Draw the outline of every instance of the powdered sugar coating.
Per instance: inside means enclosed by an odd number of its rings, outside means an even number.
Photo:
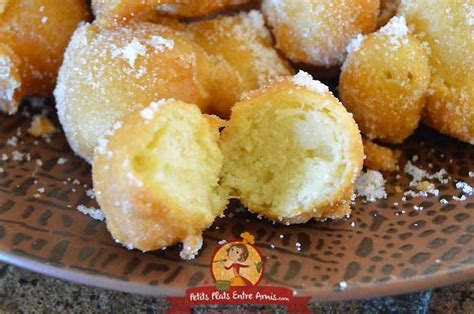
[[[350,54],[350,53],[358,50],[362,44],[364,40],[364,36],[362,34],[358,34],[355,38],[354,37],[346,48],[347,53]]]
[[[308,73],[301,70],[292,78],[293,83],[299,86],[304,87],[314,92],[319,93],[325,93],[329,92],[329,91],[328,87],[317,80],[314,80],[312,76]]]
[[[83,205],[79,205],[77,208],[78,211],[93,218],[93,219],[101,221],[104,221],[105,219],[103,212],[102,213],[101,209],[94,208],[90,208]]]
[[[277,43],[277,47],[282,50],[287,57],[293,61],[328,67],[338,65],[344,61],[346,54],[345,49],[353,37],[360,33],[368,33],[374,30],[379,8],[379,1],[356,1],[342,0],[332,1],[326,0],[322,1],[310,0],[299,1],[265,0],[262,3],[262,9],[267,21],[273,29]]]
[[[185,35],[163,26],[149,23],[133,23],[126,27],[115,29],[102,29],[93,24],[83,24],[76,31],[66,52],[64,62],[59,74],[55,94],[58,115],[71,147],[79,155],[91,163],[94,148],[99,138],[127,113],[148,106],[152,101],[164,98],[180,97],[184,101],[196,104],[205,111],[211,102],[211,95],[207,89],[206,80],[210,78],[207,72],[212,65],[202,49]]]

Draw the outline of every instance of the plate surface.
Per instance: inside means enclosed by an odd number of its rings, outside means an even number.
[[[50,143],[32,138],[27,132],[31,119],[19,114],[14,117],[0,116],[0,157],[5,153],[9,158],[0,162],[3,171],[0,175],[0,259],[13,264],[50,275],[87,284],[131,292],[154,295],[182,295],[187,287],[213,283],[209,263],[219,241],[238,239],[241,232],[247,231],[255,235],[257,246],[266,259],[264,279],[261,284],[293,288],[301,295],[309,295],[319,300],[334,300],[364,298],[414,291],[474,279],[474,202],[472,196],[464,202],[453,200],[452,196],[461,196],[461,192],[454,187],[458,179],[474,185],[468,173],[474,169],[474,152],[473,147],[424,129],[416,133],[403,147],[402,165],[416,153],[419,158],[416,165],[432,173],[444,167],[451,178],[448,184],[435,183],[440,192],[439,196],[423,197],[402,201],[403,193],[395,191],[396,186],[407,187],[411,179],[401,171],[399,179],[395,174],[386,175],[388,198],[374,203],[363,203],[359,198],[353,208],[353,215],[345,220],[321,223],[312,222],[297,226],[284,226],[272,223],[241,210],[239,203],[233,203],[226,212],[227,217],[218,219],[206,233],[204,247],[196,259],[189,262],[179,260],[180,246],[146,254],[136,251],[129,251],[115,243],[107,231],[104,223],[92,219],[76,210],[79,205],[94,207],[98,206],[85,192],[91,188],[90,167],[72,153],[62,133],[55,134]],[[25,154],[22,161],[14,160],[15,151]],[[15,147],[6,143],[14,136],[18,139]],[[58,165],[58,158],[68,158],[66,163]],[[450,203],[443,205],[439,201],[444,198]],[[37,158],[42,161],[41,167],[36,164]],[[415,205],[424,208],[416,210]]]

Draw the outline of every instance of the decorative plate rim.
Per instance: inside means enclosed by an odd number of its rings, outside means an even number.
[[[336,291],[330,291],[320,288],[307,289],[316,292],[321,289],[317,295],[311,295],[311,302],[321,302],[344,301],[366,299],[389,296],[399,295],[432,289],[470,281],[474,281],[474,265],[458,270],[436,275],[428,275],[411,278],[396,282],[389,282],[358,287],[351,287],[344,290]],[[67,268],[63,268],[57,267],[48,263],[39,262],[32,259],[0,250],[0,261],[34,272],[66,281],[104,289],[147,296],[159,297],[174,296],[185,296],[185,291],[178,289],[171,289],[166,287],[154,286],[110,278],[99,274],[93,275],[86,272]],[[301,296],[308,296],[306,293]]]

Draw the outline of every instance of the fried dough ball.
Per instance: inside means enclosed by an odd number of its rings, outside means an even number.
[[[263,17],[259,11],[254,10],[249,12],[243,12],[235,16],[221,17],[206,21],[188,24],[187,29],[191,34],[193,39],[210,54],[226,61],[232,67],[232,71],[238,75],[238,84],[233,86],[226,84],[226,88],[221,90],[222,93],[231,94],[227,96],[235,101],[244,92],[259,88],[270,80],[281,76],[294,74],[286,61],[281,58],[273,47],[273,41],[270,33],[265,26]],[[228,118],[230,114],[229,106],[223,106],[218,112],[220,116]]]
[[[250,93],[240,102],[233,107],[231,118],[221,136],[221,147],[225,160],[222,173],[221,183],[251,211],[282,223],[303,223],[312,218],[319,220],[330,218],[339,218],[349,214],[351,210],[349,204],[353,193],[354,183],[360,172],[363,162],[363,148],[360,134],[355,122],[340,102],[330,93],[325,85],[313,80],[309,74],[301,71],[297,75],[274,81],[262,89]]]
[[[400,7],[399,12],[406,17],[408,24],[413,27],[415,32],[420,39],[428,43],[431,49],[430,61],[433,69],[432,80],[423,115],[423,122],[440,132],[474,145],[474,25],[473,19],[474,13],[474,5],[473,1],[451,0],[439,0],[431,1],[425,0],[409,1],[403,0]]]
[[[65,55],[65,61],[59,72],[58,82],[55,93],[58,115],[70,144],[75,152],[87,160],[91,161],[93,150],[97,143],[97,139],[118,120],[127,113],[148,105],[151,101],[167,98],[174,98],[198,105],[203,112],[212,112],[212,104],[216,103],[222,106],[221,101],[214,93],[214,88],[222,88],[222,82],[231,82],[236,79],[234,74],[229,71],[228,66],[222,66],[221,62],[208,56],[202,48],[190,40],[188,36],[164,26],[147,23],[132,23],[126,27],[114,29],[102,29],[94,24],[83,25],[74,34]]]
[[[404,18],[395,17],[387,25],[377,32],[364,37],[359,36],[348,47],[351,52],[343,65],[339,89],[342,100],[347,109],[352,112],[362,132],[370,139],[377,139],[389,143],[401,143],[417,128],[425,101],[430,79],[430,69],[428,56],[423,45],[416,38],[409,34]]]
[[[214,97],[224,99],[216,109],[215,113],[224,118],[228,118],[231,112],[231,108],[244,92],[259,88],[270,80],[281,76],[292,75],[293,71],[288,63],[278,55],[278,52],[274,49],[271,35],[265,25],[262,14],[256,10],[248,12],[242,12],[237,15],[219,17],[209,20],[191,23],[181,23],[177,20],[172,18],[156,16],[148,16],[149,20],[186,33],[210,55],[226,62],[229,66],[232,73],[236,74],[236,82],[226,82],[225,87],[215,91]]]
[[[272,28],[277,42],[277,47],[291,60],[298,63],[306,63],[318,66],[329,67],[342,64],[346,55],[345,48],[352,38],[359,33],[365,34],[374,31],[379,10],[379,0],[303,0],[299,1],[287,0],[263,0],[262,9],[267,21]]]
[[[13,114],[17,111],[19,102],[23,96],[31,96],[46,97],[53,91],[56,81],[57,72],[62,62],[64,52],[71,36],[78,24],[82,21],[91,19],[86,3],[82,0],[66,0],[62,1],[50,0],[2,0],[0,4],[0,65],[1,69],[0,86],[0,110]]]
[[[149,12],[157,11],[164,14],[182,17],[201,17],[240,5],[248,3],[250,0],[189,0],[184,2],[179,0],[92,0],[92,6],[95,13],[99,20],[105,25],[125,22],[133,18]]]
[[[398,164],[398,160],[402,152],[398,150],[393,150],[387,147],[382,146],[378,145],[367,139],[363,139],[364,151],[366,157],[364,161],[364,166],[370,169],[380,171],[393,172],[399,170]]]
[[[227,194],[218,184],[223,158],[218,145],[220,121],[215,117],[208,117],[202,114],[197,106],[174,100],[161,100],[152,103],[147,107],[125,117],[122,123],[117,122],[100,142],[95,151],[92,170],[94,187],[98,202],[106,218],[107,227],[116,241],[130,249],[135,248],[144,251],[154,250],[184,241],[184,248],[181,256],[186,259],[192,259],[202,244],[201,234],[223,211],[228,203]]]

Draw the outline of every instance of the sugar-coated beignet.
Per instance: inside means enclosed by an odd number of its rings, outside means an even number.
[[[221,147],[224,157],[224,161],[221,183],[232,191],[229,193],[239,199],[251,211],[282,223],[302,223],[312,218],[319,220],[330,218],[339,218],[349,214],[351,210],[349,204],[353,195],[354,183],[360,172],[363,162],[363,147],[360,133],[354,120],[341,103],[330,93],[325,85],[313,80],[311,76],[303,71],[296,75],[274,81],[265,87],[250,93],[240,102],[233,107],[231,118],[221,136]]]
[[[277,42],[277,47],[290,59],[295,62],[327,67],[342,64],[346,55],[345,48],[352,38],[359,33],[369,33],[375,29],[379,8],[379,0],[301,0],[297,1],[289,0],[263,0],[262,9],[267,21],[272,28]]]
[[[148,105],[152,101],[167,98],[174,98],[198,105],[203,112],[211,112],[213,103],[221,104],[221,100],[214,96],[213,88],[222,88],[222,82],[232,81],[233,74],[225,67],[219,66],[221,62],[208,56],[202,48],[192,41],[186,35],[164,26],[144,22],[130,24],[126,27],[114,29],[103,29],[94,24],[83,25],[75,33],[66,51],[64,63],[60,70],[55,94],[59,118],[72,148],[77,154],[90,161],[99,137],[126,113]],[[227,80],[226,73],[232,78]]]
[[[238,84],[233,86],[229,83],[223,82],[227,86],[219,91],[225,93],[235,102],[243,92],[252,90],[261,87],[270,80],[281,76],[293,74],[289,64],[281,58],[273,46],[273,40],[270,33],[265,25],[263,17],[259,11],[254,10],[249,12],[243,12],[235,16],[219,17],[214,19],[188,24],[187,28],[193,39],[210,54],[226,61],[232,68],[232,72],[236,73],[238,78]],[[220,116],[230,117],[230,108],[227,103],[223,103],[218,112]]]
[[[432,68],[432,81],[423,114],[423,122],[440,132],[466,142],[474,144],[474,28],[474,5],[473,1],[451,0],[402,0],[398,13],[406,17],[408,25],[414,28],[414,33],[423,41],[427,42],[431,49],[430,59]]]
[[[377,32],[364,37],[360,36],[355,39],[348,48],[350,52],[342,68],[339,90],[343,103],[350,112],[352,112],[362,132],[370,139],[377,139],[389,143],[400,143],[411,134],[418,126],[430,81],[430,72],[429,59],[425,47],[416,38],[409,34],[405,21],[403,17],[394,17],[389,23]]]
[[[201,234],[222,213],[228,202],[226,192],[218,185],[223,157],[218,145],[220,122],[218,118],[203,115],[197,106],[173,100],[162,100],[157,102],[152,102],[150,106],[133,113],[124,118],[123,122],[117,122],[104,138],[101,138],[95,152],[92,170],[94,187],[98,202],[106,218],[107,227],[116,241],[127,247],[148,251],[184,242],[184,247],[181,256],[186,259],[192,259],[202,244]]]
[[[19,101],[24,95],[46,97],[53,91],[56,81],[57,72],[62,62],[64,52],[71,36],[81,21],[90,20],[90,14],[84,0],[2,0],[0,4],[0,41],[2,46],[0,50],[0,65],[2,73],[0,80],[0,110],[13,114],[17,111]]]
[[[164,14],[181,17],[201,17],[239,5],[241,5],[249,2],[249,0],[188,0],[186,1],[176,0],[92,0],[92,7],[100,23],[107,25],[126,22],[135,17],[155,11]]]

